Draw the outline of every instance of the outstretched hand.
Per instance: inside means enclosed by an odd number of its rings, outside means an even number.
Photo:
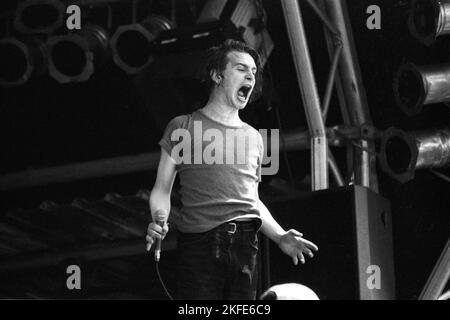
[[[278,244],[281,250],[286,254],[292,258],[294,265],[297,265],[299,260],[303,264],[305,263],[305,259],[304,255],[308,255],[311,259],[314,256],[313,251],[318,251],[318,247],[313,243],[303,238],[303,234],[292,228],[279,238]]]

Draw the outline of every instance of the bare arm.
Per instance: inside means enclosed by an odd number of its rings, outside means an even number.
[[[170,197],[172,189],[176,174],[175,162],[165,150],[161,148],[161,154],[159,163],[158,167],[156,180],[150,196],[149,204],[153,219],[156,211],[161,210],[165,211],[167,215],[164,220],[167,221],[171,206]]]
[[[170,197],[176,174],[175,162],[165,150],[161,149],[160,161],[158,167],[156,180],[149,199],[149,204],[153,222],[150,223],[147,230],[147,234],[146,238],[147,242],[147,250],[150,250],[155,238],[163,239],[168,231],[167,221],[170,213],[171,204]],[[161,218],[165,221],[164,226],[162,227],[155,223],[155,220],[160,220]],[[158,211],[158,219],[154,217]]]
[[[313,256],[313,251],[317,251],[318,247],[310,241],[303,238],[303,234],[296,230],[292,229],[285,231],[272,216],[270,212],[264,204],[259,198],[257,194],[258,207],[260,212],[260,216],[262,220],[261,232],[276,243],[284,253],[291,257],[295,265],[297,265],[299,260],[302,264],[306,262],[303,254],[306,254],[312,258]]]
[[[262,220],[261,231],[266,236],[273,241],[278,244],[281,236],[286,232],[278,223],[273,217],[270,212],[264,204],[258,197],[257,202],[258,200],[258,207],[260,212],[260,216]]]

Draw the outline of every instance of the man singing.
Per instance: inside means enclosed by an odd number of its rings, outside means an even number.
[[[261,168],[264,151],[263,139],[259,132],[240,119],[239,110],[243,109],[261,85],[260,80],[261,76],[260,58],[257,52],[242,42],[227,40],[221,45],[210,49],[204,69],[204,80],[210,89],[209,100],[205,106],[191,114],[179,116],[170,121],[160,142],[161,154],[156,181],[151,193],[150,206],[153,222],[149,224],[146,238],[148,251],[156,239],[163,239],[168,231],[167,221],[170,210],[170,196],[176,173],[180,175],[180,191],[182,203],[181,217],[176,227],[180,231],[177,249],[178,254],[176,283],[178,299],[256,299],[257,273],[258,230],[276,243],[283,252],[292,258],[294,264],[305,263],[305,255],[313,258],[313,251],[319,250],[315,244],[303,238],[301,233],[293,229],[286,231],[276,222],[269,211],[259,198],[258,185],[261,180]],[[206,159],[205,155],[211,155],[214,161]],[[164,220],[163,228],[156,222]],[[186,137],[192,141],[183,141]],[[215,148],[210,150],[213,143]]]

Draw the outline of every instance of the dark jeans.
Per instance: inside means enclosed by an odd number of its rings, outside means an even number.
[[[257,262],[258,244],[257,231],[260,225],[258,220],[251,221],[233,222],[226,223],[208,232],[191,234],[181,232],[178,239],[177,284],[177,299],[185,299],[192,300],[196,299],[211,300],[233,299],[254,300],[256,296],[257,282]]]

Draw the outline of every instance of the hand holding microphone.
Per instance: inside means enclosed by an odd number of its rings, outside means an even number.
[[[156,211],[153,215],[153,222],[150,223],[147,230],[147,234],[146,238],[147,242],[147,251],[151,251],[150,250],[154,242],[156,241],[155,252],[155,261],[159,261],[160,257],[161,249],[161,241],[166,235],[168,231],[168,225],[165,221],[168,215],[167,215],[166,211],[161,209]]]

